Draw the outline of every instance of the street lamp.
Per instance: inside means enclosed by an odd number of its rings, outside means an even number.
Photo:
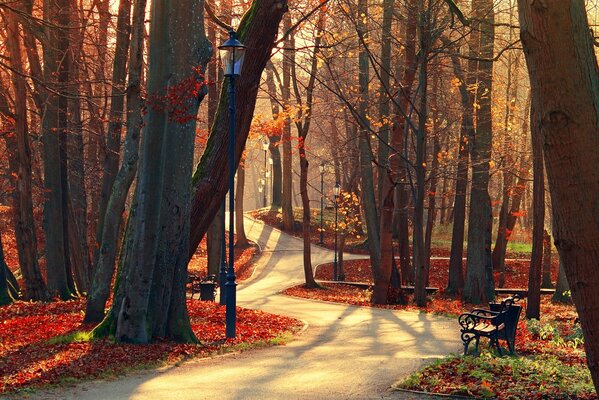
[[[264,166],[263,170],[264,172],[265,178],[268,178],[267,173],[267,154],[269,147],[269,142],[265,139],[263,143],[262,144],[262,148],[264,152]],[[264,190],[263,201],[263,207],[266,207],[267,199],[266,190]]]
[[[337,181],[333,190],[335,206],[335,227],[334,250],[334,258],[333,267],[334,279],[335,281],[339,280],[338,271],[337,248],[337,239],[338,217],[338,198],[340,194],[340,185]]]
[[[224,75],[229,78],[230,87],[229,90],[229,111],[230,115],[229,130],[229,261],[226,282],[226,338],[235,338],[236,334],[236,287],[234,265],[234,209],[235,157],[235,78],[240,75],[244,59],[245,51],[245,46],[237,40],[237,36],[235,31],[231,29],[229,32],[229,39],[219,47],[224,69]]]
[[[323,218],[324,196],[324,181],[325,163],[321,162],[319,169],[321,177],[321,186],[320,190],[321,194],[320,211],[320,236],[319,245],[323,245]]]

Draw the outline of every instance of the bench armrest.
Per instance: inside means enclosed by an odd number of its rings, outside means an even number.
[[[464,313],[459,316],[458,321],[463,331],[469,331],[475,329],[478,325],[485,324],[494,324],[497,319],[497,313],[493,313],[496,315],[480,315],[483,313],[473,313]],[[490,313],[492,313],[487,310],[482,310]],[[479,310],[472,310],[475,311]]]

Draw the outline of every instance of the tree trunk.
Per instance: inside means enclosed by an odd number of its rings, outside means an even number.
[[[464,71],[455,49],[451,56],[454,74],[460,82],[459,90],[462,109],[462,116],[458,146],[458,162],[457,166],[453,214],[452,237],[450,253],[448,284],[446,292],[452,294],[460,293],[463,289],[464,285],[463,260],[463,252],[465,232],[466,199],[468,183],[469,145],[470,138],[474,137],[474,124],[473,120],[474,108],[474,96],[468,88],[474,79],[474,75],[470,67],[467,76]],[[444,44],[449,43],[444,38]],[[474,40],[476,46],[478,41]]]
[[[511,207],[505,216],[505,222],[502,221],[500,216],[500,226],[503,222],[505,229],[498,229],[498,234],[495,246],[492,253],[493,266],[503,264],[506,256],[507,247],[511,234],[517,221],[517,217],[520,213],[520,207],[527,185],[528,172],[527,161],[527,157],[521,155],[518,171],[518,178],[516,184],[512,187],[511,202]],[[524,116],[521,132],[524,137],[529,129],[529,118],[531,99],[530,100],[530,92],[525,103]]]
[[[282,170],[281,153],[279,148],[281,143],[281,135],[272,134],[268,136],[270,143],[269,149],[271,157],[273,161],[272,168],[273,179],[272,184],[272,202],[271,206],[272,210],[277,210],[281,207],[282,201],[282,185],[283,181]],[[280,108],[277,100],[277,91],[274,79],[274,73],[275,73],[273,64],[269,60],[266,70],[266,81],[268,89],[270,93],[270,100],[272,116],[274,121],[281,117],[280,115]]]
[[[361,42],[358,57],[359,73],[358,71],[359,92],[357,112],[359,120],[358,134],[359,138],[359,144],[362,205],[365,216],[366,227],[368,234],[368,243],[371,265],[373,270],[373,277],[381,275],[374,272],[380,268],[380,228],[378,220],[371,151],[369,121],[367,116],[369,101],[369,53]],[[357,24],[356,29],[361,41],[367,41],[368,31],[367,23],[368,7],[368,0],[358,0],[356,15]],[[378,284],[384,285],[386,283],[382,282]],[[374,298],[375,302],[380,301]]]
[[[547,0],[541,3],[519,0],[521,35],[530,76],[533,101],[537,113],[538,129],[543,140],[544,157],[550,190],[555,228],[555,243],[563,263],[583,331],[587,361],[596,389],[599,390],[599,287],[599,276],[596,272],[599,259],[599,242],[598,209],[594,206],[599,188],[599,170],[588,166],[599,165],[599,155],[597,151],[599,115],[599,82],[597,78],[597,64],[593,45],[594,41],[587,20],[584,0]]]
[[[249,242],[246,235],[244,225],[244,202],[243,204],[245,181],[245,167],[242,161],[237,169],[237,180],[235,192],[235,233],[237,237],[235,245],[238,248],[245,248],[249,246]]]
[[[477,85],[477,102],[479,106],[476,110],[476,132],[471,144],[472,180],[468,229],[468,238],[466,280],[463,295],[464,301],[476,304],[484,303],[493,300],[495,296],[492,270],[491,249],[491,235],[492,225],[491,202],[488,190],[491,151],[492,143],[492,82],[493,65],[492,61],[479,61]],[[492,0],[473,0],[473,9],[474,17],[480,19],[480,57],[489,60],[493,59],[494,33],[494,6]]]
[[[399,162],[398,177],[400,185],[396,187],[395,199],[394,228],[398,230],[394,234],[398,240],[401,276],[405,283],[411,283],[415,282],[414,271],[411,264],[409,235],[408,208],[410,202],[408,172],[409,165],[408,161],[407,136],[409,132],[408,123],[412,101],[412,87],[415,80],[417,67],[416,48],[418,9],[418,0],[410,0],[406,5],[407,21],[405,25],[405,39],[404,66],[399,93],[399,104],[396,113],[397,117],[392,134],[392,142],[402,160]]]
[[[438,125],[439,115],[437,106],[437,99],[433,95],[431,103],[432,125],[433,149],[431,167],[429,175],[428,205],[425,234],[424,255],[424,260],[426,264],[427,274],[426,280],[428,286],[429,277],[431,250],[432,238],[432,234],[437,213],[436,203],[437,193],[437,186],[439,171],[439,158],[441,154],[441,143],[439,138]],[[433,82],[432,94],[438,94],[438,87],[439,73],[437,69]]]
[[[545,229],[543,233],[543,256],[542,275],[542,279],[541,288],[548,289],[553,288],[553,284],[551,278],[552,247],[551,244],[551,237],[546,229]]]
[[[16,174],[16,191],[13,202],[15,213],[15,233],[17,244],[19,262],[25,285],[24,300],[46,301],[51,299],[40,271],[37,254],[37,242],[33,212],[32,189],[32,171],[31,150],[28,137],[26,84],[25,77],[13,72],[12,81],[15,96],[14,100],[15,108],[14,118],[16,142],[16,162],[12,172]],[[11,67],[17,72],[23,72],[23,62],[21,56],[20,36],[16,16],[12,15],[7,21],[7,46],[9,54]]]
[[[543,239],[545,212],[545,208],[544,199],[545,199],[543,151],[543,146],[540,128],[539,117],[537,108],[537,104],[533,101],[531,111],[531,133],[533,168],[533,225],[532,252],[530,264],[528,286],[528,298],[526,310],[526,317],[530,319],[540,319],[540,306],[543,252]]]
[[[558,273],[558,276],[556,285],[556,289],[552,297],[552,301],[562,303],[571,304],[572,300],[570,290],[565,271],[563,263],[560,258]]]
[[[88,296],[84,321],[88,323],[99,323],[104,316],[104,310],[110,291],[110,287],[115,268],[116,258],[118,247],[119,232],[122,225],[122,216],[129,190],[137,172],[139,153],[140,132],[142,127],[142,115],[141,80],[143,60],[144,20],[146,5],[146,0],[136,0],[134,4],[133,13],[132,35],[130,43],[130,58],[128,68],[127,109],[127,130],[124,145],[123,161],[115,180],[106,210],[98,259],[95,265],[91,289]]]
[[[119,169],[119,160],[121,141],[121,134],[123,123],[123,111],[126,88],[127,62],[129,51],[131,26],[130,22],[131,6],[131,0],[120,0],[118,11],[115,51],[112,69],[112,87],[108,129],[107,133],[105,154],[103,162],[102,176],[98,212],[98,221],[96,231],[96,243],[101,242],[106,210],[114,182]],[[97,251],[95,257],[97,260]]]
[[[256,97],[262,72],[271,54],[280,21],[287,8],[286,0],[265,0],[258,2],[253,2],[251,7],[240,24],[238,32],[240,40],[247,46],[243,73],[237,81],[236,134],[237,139],[235,143],[236,164],[238,164],[248,135],[255,105]],[[205,152],[196,170],[193,180],[194,194],[192,202],[190,255],[198,246],[227,191],[228,158],[223,155],[228,154],[228,94],[222,93],[217,114]]]
[[[189,250],[191,191],[191,178],[197,109],[205,94],[205,87],[201,86],[205,67],[210,58],[211,47],[205,36],[203,23],[204,1],[173,5],[166,0],[152,3],[148,83],[148,95],[151,100],[148,109],[148,125],[144,128],[136,197],[137,206],[130,253],[132,257],[123,267],[123,297],[115,331],[115,338],[120,342],[147,343],[158,336],[181,342],[192,342],[196,340],[191,328],[187,312],[185,291]],[[192,30],[181,30],[181,26],[190,26]]]
[[[57,296],[64,300],[71,298],[72,292],[69,286],[68,246],[65,223],[67,219],[66,215],[64,186],[66,174],[64,167],[63,140],[66,136],[67,108],[66,86],[68,82],[69,56],[69,45],[68,30],[60,27],[67,27],[69,23],[70,8],[68,0],[45,0],[44,5],[44,19],[52,23],[45,26],[45,32],[47,39],[43,46],[44,60],[44,79],[54,90],[47,93],[44,112],[42,119],[42,131],[45,199],[44,204],[44,230],[46,243],[45,254],[48,283],[48,288],[53,296]]]
[[[219,276],[222,259],[222,251],[225,221],[225,204],[224,201],[215,216],[206,234],[207,258],[207,269],[209,275]],[[208,128],[212,127],[218,107],[219,89],[219,83],[222,79],[222,68],[217,67],[218,59],[214,56],[207,68],[208,111],[207,116],[207,124]],[[208,39],[212,44],[214,49],[217,47],[217,42],[216,27],[214,23],[207,23],[207,30]],[[229,15],[231,10],[225,10],[223,6],[223,12],[228,11]]]
[[[383,0],[383,17],[381,27],[381,43],[380,70],[379,74],[380,78],[379,98],[378,111],[381,124],[378,133],[378,138],[379,142],[378,149],[378,195],[380,207],[382,208],[383,200],[388,194],[383,192],[384,181],[387,173],[385,166],[389,164],[389,134],[391,127],[388,121],[392,121],[390,102],[391,51],[392,25],[393,20],[394,0]]]
[[[306,89],[306,99],[304,104],[297,84],[298,78],[296,71],[295,64],[291,66],[293,85],[297,103],[300,108],[295,118],[298,131],[298,140],[300,167],[300,193],[303,211],[302,216],[303,242],[304,246],[303,259],[305,282],[306,288],[315,288],[318,286],[314,279],[311,258],[311,228],[310,224],[311,214],[310,202],[308,194],[308,169],[309,165],[305,146],[307,137],[310,131],[310,127],[312,119],[313,97],[318,64],[318,55],[325,27],[326,15],[326,11],[321,9],[317,23],[317,30],[315,35],[314,48],[310,62],[310,72],[309,79]]]
[[[75,96],[69,98],[68,106],[69,112],[69,122],[67,142],[67,155],[68,163],[67,168],[69,193],[68,204],[68,240],[70,252],[70,259],[77,289],[81,293],[89,293],[92,273],[88,235],[87,213],[88,209],[86,189],[86,180],[84,154],[84,127],[82,119],[81,97]],[[83,50],[84,34],[84,29],[72,29],[70,33],[71,37],[70,68],[69,75],[71,83],[69,89],[71,93],[81,93],[81,55]],[[71,9],[76,10],[75,0],[71,0]],[[81,18],[75,20],[80,24]]]
[[[8,268],[5,261],[2,241],[1,234],[0,237],[0,306],[4,306],[13,302],[13,298],[9,290],[8,275],[7,277],[6,271]]]
[[[292,157],[291,134],[291,119],[286,115],[286,122],[283,127],[282,138],[283,161],[282,172],[282,199],[281,203],[282,209],[282,218],[284,229],[289,231],[294,229],[293,202],[292,204],[293,188]],[[292,49],[294,48],[294,33],[292,32],[287,37],[284,42],[282,69],[283,74],[282,101],[285,106],[289,105],[291,90],[291,67],[295,60],[295,53]],[[286,33],[291,27],[291,17],[288,13],[283,20],[283,29]]]

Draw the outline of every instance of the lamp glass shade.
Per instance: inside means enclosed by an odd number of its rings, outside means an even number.
[[[268,161],[270,165],[273,165],[273,161],[274,162],[272,158],[268,158],[270,159]]]
[[[325,166],[324,162],[319,165],[319,170],[322,175],[325,171]]]
[[[269,143],[266,141],[264,141],[262,145],[262,147],[264,151],[268,151],[269,147]]]
[[[224,43],[219,48],[225,76],[237,76],[241,74],[245,53],[245,46],[237,40],[235,31],[230,31],[230,38]]]
[[[333,189],[333,192],[335,196],[339,196],[340,192],[340,184],[337,182]]]

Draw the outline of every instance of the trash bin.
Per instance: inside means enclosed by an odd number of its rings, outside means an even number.
[[[209,275],[201,280],[200,285],[200,301],[215,301],[216,283],[216,277],[213,275]]]

